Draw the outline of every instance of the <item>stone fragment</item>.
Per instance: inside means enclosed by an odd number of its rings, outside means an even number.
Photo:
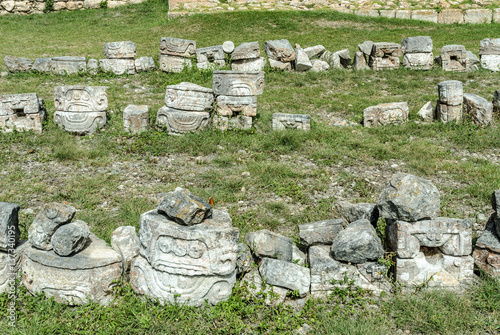
[[[212,107],[214,100],[212,89],[206,88],[192,83],[182,82],[180,84],[174,85],[168,85],[166,89],[165,102],[167,107],[180,110],[200,112],[208,112]]]
[[[463,14],[461,9],[444,8],[439,12],[438,17],[438,23],[450,24],[459,23],[459,24],[463,23]]]
[[[238,129],[241,130],[247,130],[251,129],[253,122],[252,117],[239,114],[231,117],[227,116],[223,116],[216,114],[213,118],[213,123],[216,128],[222,131]]]
[[[311,71],[314,72],[320,72],[327,71],[330,67],[328,63],[319,59],[314,59],[310,62],[312,62],[312,66]]]
[[[476,265],[490,275],[496,277],[500,277],[500,239],[496,230],[495,229],[495,221],[498,221],[497,214],[493,214],[489,219],[485,230],[477,241],[475,247],[473,254],[474,260]]]
[[[250,59],[258,59],[261,57],[260,54],[260,50],[259,43],[257,42],[246,42],[248,43],[243,43],[234,49],[231,55],[231,60],[233,61],[237,60]]]
[[[351,64],[351,58],[348,49],[344,49],[336,52],[334,53],[337,54],[339,58],[341,66],[344,68],[348,68]]]
[[[363,111],[364,117],[363,125],[366,127],[374,127],[387,125],[392,124],[400,124],[406,122],[408,118],[409,111],[407,102],[397,102],[395,103],[389,103],[381,104],[374,106],[368,107]]]
[[[74,86],[58,86],[54,88],[54,103],[56,111],[75,112],[100,112],[105,111],[108,107],[108,103],[106,91],[106,86],[84,86],[76,85]]]
[[[245,238],[245,241],[255,255],[261,258],[266,257],[274,258],[288,262],[293,262],[293,241],[289,238],[288,238],[265,229],[254,232],[248,233]]]
[[[289,290],[278,286],[273,286],[267,283],[263,283],[257,267],[245,275],[241,281],[241,285],[247,289],[250,293],[251,297],[259,299],[264,299],[265,305],[276,306],[283,303]]]
[[[28,238],[30,243],[33,247],[45,250],[52,250],[51,240],[52,236],[59,227],[70,222],[74,216],[76,209],[72,206],[54,202],[45,205],[40,212],[39,212],[30,226],[28,232]]]
[[[220,68],[226,65],[224,60],[216,60],[212,62],[197,63],[196,65],[198,69],[203,70],[208,70],[208,69],[212,70],[212,71]]]
[[[474,54],[470,51],[466,51],[466,56],[467,62],[469,65],[469,71],[477,71],[479,68],[480,63],[480,59]]]
[[[11,115],[16,115],[22,116],[26,114],[36,114],[40,113],[41,106],[40,101],[36,93],[21,93],[23,94],[18,94],[0,95],[0,116]]]
[[[355,53],[354,61],[353,62],[353,69],[358,70],[366,70],[370,69],[366,61],[365,55],[361,52],[359,51]]]
[[[333,219],[331,220],[327,220],[304,224],[298,225],[300,240],[301,244],[308,247],[318,244],[331,245],[341,230],[343,230],[343,221],[340,219]]]
[[[497,213],[500,213],[500,190],[495,190],[492,194],[491,201],[493,210]]]
[[[334,204],[334,208],[337,212],[347,223],[351,223],[361,219],[365,219],[369,220],[372,225],[376,227],[379,216],[378,208],[376,204],[364,203],[358,203],[354,204],[347,201],[338,201]]]
[[[465,47],[462,45],[447,45],[442,47],[441,52],[441,66],[444,71],[452,71],[465,72],[469,70],[469,65],[467,61],[467,56]]]
[[[490,125],[492,121],[493,104],[489,101],[475,94],[465,93],[463,96],[463,110],[464,114],[468,116],[472,119],[472,123],[476,125],[484,127]]]
[[[481,66],[484,68],[495,72],[500,71],[500,55],[482,55],[481,58]]]
[[[87,69],[88,73],[94,75],[98,73],[99,69],[99,63],[97,59],[88,59],[87,64]]]
[[[62,129],[72,134],[79,135],[91,135],[97,131],[105,126],[107,122],[106,112],[77,112],[55,111],[54,114],[54,122]]]
[[[18,243],[20,236],[20,231],[18,225],[18,214],[20,206],[14,203],[0,202],[0,251],[9,251],[9,249],[15,249]]]
[[[163,55],[167,55],[184,57],[188,58],[194,56],[196,51],[196,42],[193,40],[189,40],[170,37],[162,37],[160,41],[160,53]]]
[[[4,63],[7,68],[9,72],[26,72],[31,70],[33,63],[31,59],[23,57],[16,57],[8,55],[7,54],[4,58]]]
[[[243,243],[238,243],[238,247],[237,245],[238,251],[237,262],[236,266],[237,274],[247,273],[251,271],[253,267],[253,260],[252,256],[251,251],[247,245]]]
[[[180,135],[205,129],[209,127],[211,123],[210,113],[206,112],[195,112],[179,110],[164,106],[157,111],[156,125],[159,127],[165,127],[170,135]]]
[[[425,53],[432,53],[433,49],[432,37],[428,36],[417,36],[413,37],[408,37],[402,40],[402,54]]]
[[[231,116],[234,114],[240,113],[246,116],[257,116],[257,96],[232,96],[218,95],[216,101],[216,106],[215,108],[218,114],[222,116]]]
[[[338,53],[333,53],[329,51],[326,51],[321,55],[320,60],[321,60],[327,63],[331,69],[339,69],[343,68],[341,63],[340,56]]]
[[[479,55],[481,56],[486,55],[500,55],[500,38],[496,38],[490,39],[491,38],[487,38],[480,41]]]
[[[411,10],[411,19],[414,20],[425,21],[430,22],[437,23],[438,19],[438,14],[435,10],[429,9],[419,9],[415,10]]]
[[[294,50],[296,55],[295,62],[295,70],[301,72],[307,71],[311,69],[312,68],[312,64],[309,58],[302,48],[298,48]]]
[[[311,60],[315,58],[319,58],[326,50],[324,46],[322,45],[315,45],[317,46],[308,47],[303,49],[304,51]]]
[[[236,71],[255,72],[262,71],[265,67],[266,62],[265,58],[261,57],[261,58],[248,59],[244,59],[236,60],[231,63],[231,70]]]
[[[451,121],[458,122],[462,120],[462,116],[463,112],[462,109],[462,105],[455,106],[444,104],[439,101],[437,102],[436,111],[436,118],[442,122],[444,123],[451,122]]]
[[[396,14],[396,10],[380,10],[379,12],[381,17],[390,18],[395,18]]]
[[[295,52],[288,40],[284,39],[279,40],[266,41],[264,45],[266,53],[269,59],[276,60],[282,62],[293,62],[295,59]]]
[[[431,53],[413,53],[409,54],[405,54],[403,57],[403,67],[418,70],[428,70],[432,68],[434,61],[434,55]]]
[[[121,226],[114,230],[111,236],[111,246],[115,251],[119,253],[122,259],[123,265],[123,270],[127,271],[130,267],[132,260],[139,255],[140,241],[136,233],[136,228],[132,226]]]
[[[110,42],[106,43],[103,50],[105,58],[110,59],[134,59],[136,56],[136,44],[130,41],[122,41],[118,42]]]
[[[182,72],[186,68],[191,68],[192,64],[191,59],[177,56],[167,55],[160,54],[159,59],[159,67],[161,71],[167,72],[178,73]]]
[[[389,182],[382,191],[379,197],[377,204],[379,210],[380,216],[386,219],[399,220],[408,222],[412,222],[420,220],[433,219],[439,217],[440,205],[439,190],[428,180],[410,174],[398,173],[391,177]]]
[[[52,73],[60,75],[69,74],[75,74],[79,72],[86,72],[86,61],[85,57],[61,56],[63,57],[53,57],[52,60],[53,61],[51,71]]]
[[[53,66],[53,63],[52,58],[36,58],[33,64],[31,70],[43,73],[50,73]]]
[[[269,284],[286,288],[293,291],[298,291],[298,293],[302,298],[309,293],[310,285],[310,269],[291,263],[282,260],[269,258],[264,258],[259,267],[259,271],[263,279]]]
[[[181,225],[190,226],[201,223],[203,220],[212,216],[212,209],[211,205],[192,193],[185,189],[177,187],[174,191],[167,193],[158,208],[158,212],[167,216],[171,220],[176,222]]]
[[[453,80],[449,80],[438,83],[438,87],[439,101],[444,104],[454,106],[458,106],[462,105],[463,101],[463,85],[461,81]]]
[[[291,71],[292,67],[291,62],[283,62],[271,59],[269,59],[269,64],[271,68],[281,70],[287,71]]]
[[[217,60],[225,60],[225,53],[224,53],[222,45],[217,45],[219,46],[216,46],[201,48],[196,49],[196,55],[198,64],[199,63],[209,62],[213,62]]]
[[[21,260],[23,256],[25,250],[29,245],[26,240],[21,240],[16,247],[9,248],[11,252],[0,251],[0,294],[6,292],[10,291],[14,284],[16,279],[19,279],[20,275],[20,270]]]
[[[373,43],[373,45],[370,56],[378,58],[397,57],[401,57],[402,55],[401,45],[396,43],[378,42],[377,43]]]
[[[91,242],[86,248],[71,257],[61,257],[54,252],[41,250],[31,247],[26,248],[22,261],[22,283],[30,293],[44,293],[48,298],[53,297],[56,302],[72,305],[78,305],[87,303],[91,301],[105,305],[109,305],[113,298],[113,289],[122,273],[122,261],[119,254],[91,233],[90,238]]]
[[[301,250],[294,244],[293,243],[292,256],[292,263],[302,266],[306,266],[306,262],[307,258],[306,254]]]
[[[85,222],[78,219],[77,221],[62,225],[54,233],[51,238],[51,244],[55,253],[60,256],[69,256],[77,253],[83,249],[89,241],[90,230]]]
[[[476,8],[474,9],[466,9],[464,12],[464,23],[474,24],[478,24],[491,23],[492,19],[492,13],[490,9],[482,8]]]
[[[135,63],[134,59],[100,59],[99,62],[100,69],[104,72],[112,72],[117,75],[130,74],[135,74]]]
[[[138,72],[146,72],[152,70],[156,68],[153,58],[151,57],[144,56],[144,57],[137,58],[134,62],[135,66],[135,71]]]
[[[350,224],[343,230],[339,232],[331,247],[331,252],[334,259],[351,263],[356,264],[364,263],[371,260],[376,260],[384,256],[384,251],[379,237],[369,220],[361,219]]]
[[[264,73],[262,72],[225,71],[213,71],[213,94],[218,95],[247,96],[253,96],[262,94],[264,87]]]
[[[149,107],[146,105],[128,105],[123,111],[123,118],[124,130],[131,133],[136,134],[143,132],[148,130],[149,118]]]
[[[296,129],[300,130],[309,131],[310,129],[310,118],[311,118],[309,114],[297,114],[277,113],[273,113],[273,129],[275,130]]]
[[[231,41],[225,41],[222,45],[223,50],[226,54],[230,54],[234,51],[235,47],[234,43]]]
[[[399,58],[395,57],[390,57],[378,58],[371,57],[370,60],[369,65],[372,69],[377,71],[382,70],[391,70],[398,69],[400,61]]]
[[[375,44],[371,41],[366,41],[361,44],[358,44],[358,47],[359,51],[363,53],[363,54],[368,56],[371,55],[372,50],[373,48],[373,44]]]
[[[435,111],[431,101],[429,101],[421,108],[417,114],[421,117],[424,121],[429,122],[433,121],[435,118]]]
[[[411,10],[397,10],[396,13],[396,18],[399,19],[410,19],[411,17]]]

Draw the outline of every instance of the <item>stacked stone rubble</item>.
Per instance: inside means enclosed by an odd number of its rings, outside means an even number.
[[[261,57],[260,52],[259,42],[246,42],[238,46],[231,51],[231,69],[234,71],[251,71],[249,72],[261,71],[264,69],[266,61],[265,58]],[[231,49],[229,47],[228,51]]]
[[[135,74],[135,66],[136,48],[136,44],[130,41],[122,41],[118,42],[112,42],[106,43],[103,50],[106,59],[99,59],[99,66],[103,72],[112,72],[117,75],[130,74]]]
[[[437,119],[445,123],[451,121],[458,122],[462,120],[462,113],[464,96],[463,93],[463,86],[462,82],[454,80],[447,81],[441,82],[438,85],[438,94],[439,96],[436,107],[436,115]]]
[[[196,51],[196,41],[169,37],[163,37],[160,41],[160,48],[159,63],[160,70],[167,72],[180,73],[185,68],[191,68],[192,64],[191,58],[195,57]]]
[[[205,129],[210,126],[211,122],[210,112],[214,101],[214,97],[211,89],[200,86],[192,83],[183,82],[177,85],[171,85],[167,86],[165,97],[165,105],[158,110],[156,124],[160,127],[165,127],[169,134],[174,135],[179,135]]]
[[[429,36],[417,36],[415,37],[409,37],[402,40],[403,64],[404,67],[407,68],[419,70],[428,70],[432,68],[434,61],[434,57],[432,52],[433,48],[432,38]]]
[[[296,58],[296,53],[289,41],[285,39],[278,40],[266,41],[264,45],[265,49],[271,68],[285,70],[289,71],[293,68],[294,62]]]
[[[396,43],[377,42],[373,44],[369,60],[369,65],[372,69],[377,70],[389,70],[398,69],[400,62],[399,58],[402,54],[401,45]]]
[[[36,93],[27,93],[21,94],[0,95],[0,130],[3,132],[11,132],[15,130],[19,131],[32,130],[38,133],[42,133],[42,123],[45,119],[46,113],[44,106],[44,101],[38,97]]]
[[[320,59],[322,55],[326,52],[326,48],[322,45],[315,45],[315,46],[304,48],[303,50],[312,64],[312,66],[310,70],[314,72],[319,72],[328,70],[331,66],[325,61]]]
[[[351,58],[348,49],[344,49],[339,51],[335,52],[326,51],[321,55],[320,60],[325,62],[329,65],[329,69],[342,69],[347,68],[351,66]]]
[[[361,44],[358,45],[358,47],[359,51],[356,52],[354,58],[353,64],[353,68],[356,70],[366,70],[371,68],[368,66],[369,60],[373,46],[373,42],[371,41],[366,41]]]
[[[491,39],[487,38],[480,41],[480,48],[479,52],[481,65],[483,68],[488,69],[492,71],[500,71],[500,38],[495,38]]]
[[[225,58],[225,53],[221,44],[216,46],[201,48],[196,49],[197,67],[199,69],[214,69],[222,67],[226,65]]]
[[[441,52],[440,60],[443,71],[447,71],[466,72],[470,70],[470,62],[468,57],[467,59],[467,53],[465,47],[462,45],[447,45],[442,47]]]

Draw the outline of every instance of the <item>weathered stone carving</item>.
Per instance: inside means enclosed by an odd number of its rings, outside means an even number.
[[[173,109],[165,106],[158,110],[156,124],[160,127],[165,127],[170,135],[179,135],[205,129],[211,124],[210,114],[207,112],[191,112]]]
[[[85,222],[80,220],[78,220],[71,223],[64,224],[57,229],[51,238],[51,244],[54,251],[57,255],[62,256],[69,256],[73,254],[77,253],[82,250],[89,241],[90,230]]]
[[[79,72],[86,72],[86,61],[85,57],[61,56],[63,57],[52,57],[52,63],[51,72],[55,74],[61,75],[68,74],[75,74]]]
[[[378,43],[373,43],[369,61],[369,66],[375,70],[398,69],[399,67],[399,58],[402,54],[401,45],[396,43],[376,42]]]
[[[300,130],[309,131],[310,129],[310,120],[311,118],[309,114],[294,114],[278,113],[274,113],[272,119],[273,129],[275,130],[296,129]]]
[[[102,86],[59,86],[54,88],[54,102],[56,111],[75,112],[98,112],[105,111],[108,107],[108,102],[106,92],[106,87]]]
[[[99,59],[99,66],[103,72],[112,72],[117,75],[130,74],[135,74],[135,63],[134,59]]]
[[[225,41],[222,45],[223,50],[226,54],[230,54],[234,51],[235,47],[234,43],[231,41]]]
[[[136,56],[136,44],[130,41],[122,41],[118,42],[110,42],[106,43],[103,50],[104,54],[107,59],[134,59]]]
[[[34,62],[31,59],[23,57],[16,57],[8,55],[7,54],[4,58],[4,63],[7,68],[10,72],[23,72],[30,71]]]
[[[259,43],[257,42],[246,42],[248,43],[243,43],[235,48],[231,55],[231,60],[233,61],[237,60],[258,59],[260,58],[260,50]]]
[[[217,45],[219,46],[216,46],[201,48],[196,49],[196,55],[198,64],[199,63],[212,63],[217,60],[220,61],[224,61],[225,59],[225,53],[224,53],[222,45]]]
[[[271,285],[267,283],[264,284],[257,268],[255,268],[246,274],[241,281],[241,285],[246,288],[247,288],[251,296],[258,299],[264,299],[265,304],[268,305],[275,306],[283,303],[289,290],[285,288]]]
[[[395,103],[389,103],[381,104],[374,106],[368,107],[363,111],[364,117],[363,125],[366,127],[373,127],[382,126],[390,124],[398,124],[406,122],[408,118],[409,111],[407,102],[397,102]]]
[[[188,111],[206,112],[210,110],[214,101],[212,90],[192,83],[184,82],[177,85],[169,85],[166,89],[165,102],[166,106],[170,108]]]
[[[480,48],[479,53],[481,61],[481,66],[492,71],[500,71],[500,38],[496,38],[492,39],[487,38],[480,41]]]
[[[0,251],[7,251],[10,249],[14,249],[18,242],[20,237],[20,231],[18,225],[18,214],[20,206],[14,203],[0,202]]]
[[[46,114],[43,100],[38,98],[37,93],[27,93],[23,94],[13,94],[0,96],[0,126],[4,132],[9,132],[15,129],[19,131],[26,130],[32,130],[41,133],[42,131],[42,122],[45,118]]]
[[[59,125],[60,128],[68,132],[73,134],[82,135],[93,134],[96,130],[104,127],[107,121],[106,112],[74,112],[56,111],[54,114],[54,122]]]
[[[160,51],[162,55],[168,55],[184,57],[188,58],[194,56],[196,51],[196,43],[194,40],[190,40],[168,37],[163,37],[160,41]]]
[[[429,101],[421,108],[417,114],[425,121],[428,122],[430,122],[434,120],[436,116],[435,114],[435,110],[432,105],[432,103],[433,102]]]
[[[183,71],[184,68],[191,68],[192,64],[191,59],[178,56],[166,55],[160,54],[159,59],[159,66],[161,71],[168,72],[179,73]]]
[[[247,130],[251,129],[253,122],[252,117],[239,114],[231,117],[227,116],[215,115],[213,117],[213,125],[218,129],[222,131],[237,129],[242,130]]]
[[[169,219],[174,221],[179,224],[189,226],[201,223],[203,220],[212,216],[212,209],[211,205],[192,193],[185,189],[178,187],[174,191],[167,194],[161,203],[158,208],[159,213],[166,215]]]
[[[290,290],[297,290],[300,296],[304,297],[305,295],[309,293],[310,287],[310,281],[311,277],[309,269],[292,263],[277,259],[268,258],[264,258],[259,267],[259,271],[263,279],[269,284],[286,288]]]
[[[121,226],[114,230],[111,236],[111,247],[120,254],[123,262],[123,270],[125,271],[130,268],[130,265],[133,259],[139,255],[140,244],[140,240],[136,234],[136,228],[132,226]]]
[[[471,118],[473,123],[476,125],[485,127],[491,124],[492,120],[493,104],[485,99],[475,94],[465,93],[463,96],[463,113]]]
[[[294,50],[288,40],[284,39],[278,40],[266,41],[264,45],[266,54],[267,54],[268,58],[282,62],[294,62],[296,54]]]
[[[298,225],[299,235],[301,243],[305,246],[311,246],[317,244],[331,245],[337,236],[340,231],[344,229],[343,226],[343,221],[340,219],[333,219]]]
[[[258,72],[263,70],[265,67],[266,62],[265,58],[261,57],[260,58],[248,59],[243,59],[232,61],[231,65],[231,69],[234,71],[255,72]]]
[[[217,95],[246,96],[253,96],[262,94],[264,87],[264,73],[262,72],[225,71],[214,71],[213,76],[213,93]]]
[[[245,242],[257,257],[267,257],[276,258],[288,262],[292,262],[293,254],[293,241],[289,238],[265,229],[249,233],[245,237]]]
[[[447,45],[442,47],[441,52],[441,63],[443,71],[453,71],[464,72],[469,71],[469,65],[467,59],[466,48],[462,45]]]
[[[408,68],[419,70],[428,70],[432,68],[434,61],[434,57],[433,53],[415,53],[411,54],[404,54],[403,61],[403,67]]]
[[[231,116],[234,114],[240,113],[246,116],[257,116],[257,96],[232,96],[218,95],[216,101],[216,110],[219,115],[224,116]]]
[[[52,58],[36,58],[32,66],[32,71],[43,72],[48,73],[49,71],[50,73],[53,66],[53,62]]]
[[[295,70],[298,71],[307,71],[311,69],[312,68],[312,64],[308,56],[302,48],[299,48],[295,49],[296,56],[295,61]]]
[[[99,61],[96,59],[88,59],[87,64],[87,72],[90,74],[94,75],[98,73],[99,71]]]
[[[140,106],[132,105],[128,105],[123,111],[123,117],[124,131],[136,134],[148,130],[149,118],[149,107],[146,105],[138,105]]]
[[[476,265],[487,273],[496,277],[500,277],[500,238],[498,234],[500,223],[498,217],[498,213],[494,213],[489,219],[485,230],[477,241],[475,247],[473,254],[474,260]],[[496,224],[497,229],[494,228]]]
[[[135,59],[134,64],[135,62],[135,71],[138,72],[146,72],[155,69],[155,64],[153,59],[154,58],[145,56]]]
[[[436,109],[437,119],[445,123],[451,121],[459,122],[462,118],[463,89],[462,82],[454,80],[450,80],[448,81],[440,82],[438,85],[438,90],[439,98]]]

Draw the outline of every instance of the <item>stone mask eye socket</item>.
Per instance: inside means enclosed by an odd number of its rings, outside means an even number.
[[[168,237],[165,237],[158,240],[158,248],[164,253],[170,253],[172,250],[173,242],[172,238]]]
[[[87,92],[82,92],[81,96],[81,100],[86,101],[90,100],[90,94]]]
[[[194,241],[189,248],[188,253],[189,256],[193,258],[200,258],[203,254],[204,253],[202,244],[200,242],[196,241]]]

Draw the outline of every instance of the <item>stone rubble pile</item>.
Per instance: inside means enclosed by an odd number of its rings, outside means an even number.
[[[225,53],[222,45],[215,46],[196,49],[197,68],[202,70],[210,68],[211,69],[215,69],[226,66],[225,57]]]
[[[196,41],[170,37],[163,37],[160,41],[159,67],[161,71],[168,72],[179,73],[183,71],[184,68],[192,68],[192,63],[191,59],[196,55]]]
[[[22,94],[0,95],[0,131],[5,132],[32,130],[38,133],[42,133],[42,123],[46,117],[46,112],[43,99],[39,98],[36,93],[26,93]]]
[[[495,38],[491,39],[487,38],[480,41],[480,47],[479,51],[481,66],[486,69],[496,72],[500,70],[500,38]]]
[[[288,40],[284,39],[276,40],[266,41],[264,45],[265,51],[268,58],[269,62],[271,68],[276,69],[291,71],[296,57],[295,51]]]
[[[434,61],[434,57],[432,52],[433,48],[433,43],[431,37],[427,36],[417,36],[415,37],[409,37],[402,40],[403,66],[406,68],[418,70],[428,70],[432,68]]]
[[[250,72],[261,71],[264,69],[266,62],[265,58],[261,57],[260,53],[260,49],[259,42],[247,42],[241,44],[235,48],[233,43],[233,49],[230,53],[231,59],[231,69],[234,71],[243,71]],[[229,47],[228,51],[231,49]]]

